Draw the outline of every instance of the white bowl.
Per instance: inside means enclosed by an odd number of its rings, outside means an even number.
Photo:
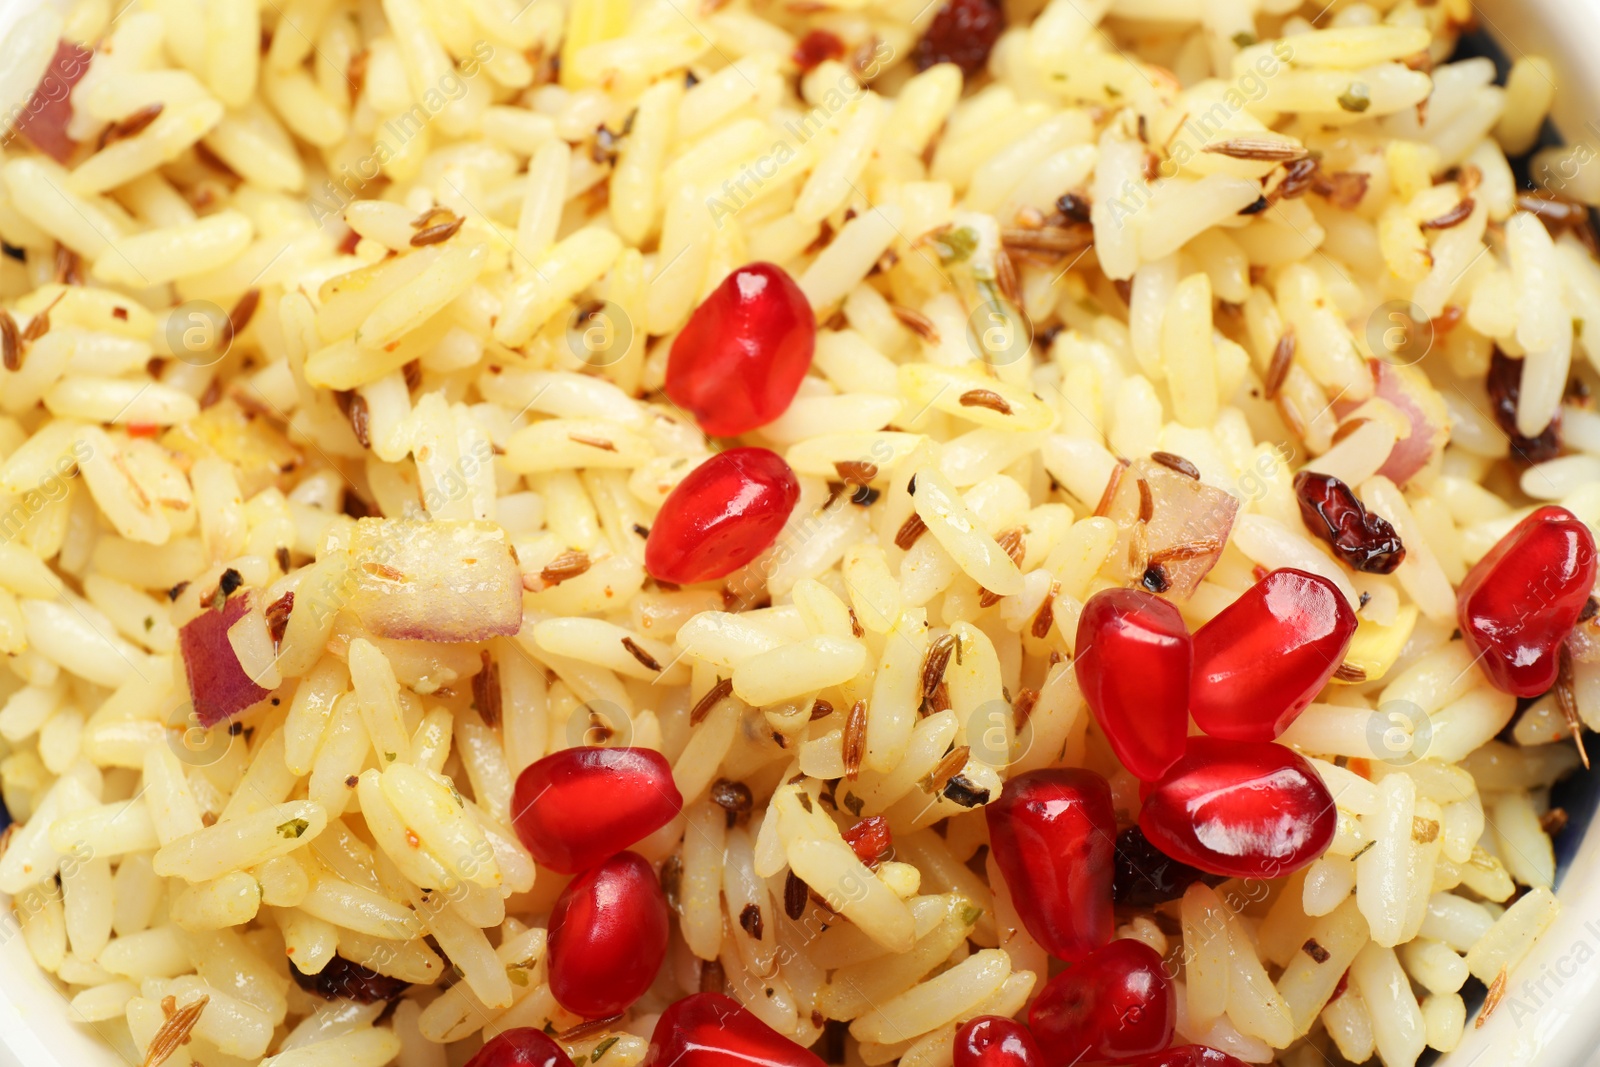
[[[1585,834],[1560,865],[1557,890],[1563,912],[1516,971],[1496,1011],[1480,1029],[1470,1022],[1458,1049],[1437,1061],[1436,1067],[1576,1067],[1600,1063],[1600,830]],[[1480,0],[1477,8],[1484,30],[1513,58],[1529,51],[1554,58],[1562,81],[1552,117],[1567,140],[1600,144],[1600,66],[1593,53],[1600,40],[1600,0]],[[91,1025],[75,1019],[66,997],[30,958],[6,898],[0,900],[0,1067],[127,1067],[128,1063]],[[47,1],[65,9],[65,0],[0,0],[0,38],[23,13]],[[1600,781],[1590,781],[1580,791],[1590,807],[1578,813],[1567,837],[1580,833],[1590,821]]]

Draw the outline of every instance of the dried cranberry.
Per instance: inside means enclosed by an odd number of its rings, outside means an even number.
[[[1378,574],[1391,574],[1405,558],[1405,549],[1398,534],[1387,520],[1367,510],[1347,484],[1333,476],[1302,471],[1294,478],[1294,487],[1303,521],[1311,532],[1330,545],[1336,556],[1357,571]]]
[[[1079,1062],[1119,1061],[1165,1049],[1173,1037],[1176,1015],[1176,996],[1159,953],[1141,941],[1119,938],[1047,982],[1030,1009],[1029,1022],[1050,1067],[1068,1067]]]
[[[1554,686],[1559,672],[1559,646],[1572,632],[1593,591],[1597,571],[1595,539],[1585,524],[1564,507],[1544,506],[1533,512],[1497,543],[1470,571],[1458,590],[1458,620],[1465,643],[1495,688],[1522,697],[1536,697]]]
[[[1139,826],[1152,843],[1164,853],[1201,870],[1230,877],[1279,877],[1296,871],[1322,854],[1333,838],[1338,818],[1333,799],[1316,770],[1294,750],[1274,743],[1222,740],[1198,735],[1190,739],[1187,754],[1160,782],[1144,787]]]
[[[1189,711],[1200,729],[1215,737],[1253,741],[1271,741],[1284,731],[1324,687],[1340,665],[1358,624],[1353,611],[1340,590],[1322,576],[1288,568],[1272,571],[1194,633],[1194,667]]]
[[[304,974],[295,965],[289,968],[291,976],[301,988],[326,1000],[348,1000],[366,1004],[392,1000],[401,996],[411,984],[400,979],[380,974],[335,954],[327,962],[320,971],[314,974]]]
[[[591,1019],[623,1012],[650,987],[666,955],[668,936],[668,907],[660,882],[651,865],[635,852],[623,852],[578,876],[561,892],[551,912],[548,935],[550,992],[562,1007]]]
[[[993,1015],[972,1018],[957,1029],[953,1049],[953,1067],[1044,1067],[1044,1058],[1034,1037],[1024,1025],[1012,1019]]]
[[[1114,860],[1115,817],[1109,783],[1095,772],[1085,769],[1055,768],[1027,772],[1007,780],[999,799],[985,808],[993,855],[1025,928],[1049,953],[1070,962],[1080,960],[1110,941],[1113,931],[1112,887]]]
[[[968,79],[985,68],[990,52],[1004,28],[1004,19],[999,4],[991,0],[946,0],[935,15],[925,34],[916,45],[914,59],[919,71],[944,62],[955,63]]]
[[[738,435],[774,421],[788,408],[812,362],[816,330],[814,312],[798,285],[780,266],[756,262],[730,273],[693,313],[671,347],[663,388],[671,400],[690,412],[707,435],[722,437]]]
[[[722,578],[755,559],[776,540],[799,498],[799,483],[793,471],[782,458],[764,448],[744,447],[716,454],[691,472],[667,497],[652,525],[645,546],[645,569],[655,579],[681,585]]]
[[[1084,697],[1116,756],[1131,773],[1143,780],[1156,780],[1182,756],[1187,732],[1193,652],[1191,638],[1176,607],[1155,594],[1135,589],[1106,589],[1091,596],[1081,612],[1077,631],[1075,671]]]
[[[1119,904],[1141,907],[1152,907],[1180,897],[1190,884],[1198,882],[1215,885],[1222,880],[1220,876],[1211,875],[1168,856],[1150,842],[1138,826],[1130,826],[1119,834],[1116,843],[1116,862],[1113,885],[1114,901]]]
[[[646,1062],[657,1067],[824,1067],[822,1060],[812,1052],[775,1031],[732,998],[722,994],[709,992],[691,995],[669,1006],[660,1016],[654,1028]]]
[[[845,43],[836,35],[824,29],[812,29],[798,43],[792,57],[799,70],[803,73],[809,72],[824,61],[840,59],[845,53]]]
[[[542,1031],[529,1027],[521,1027],[502,1032],[490,1040],[466,1063],[464,1067],[572,1067],[572,1061],[557,1042]]]
[[[525,768],[518,777],[512,799],[513,825],[520,839],[540,865],[560,873],[575,874],[635,844],[677,817],[683,804],[666,759],[652,749],[577,747],[554,752]]]
[[[1550,423],[1536,437],[1526,437],[1518,432],[1516,418],[1524,360],[1510,358],[1496,346],[1492,353],[1486,384],[1492,413],[1496,423],[1510,440],[1513,458],[1530,465],[1555,458],[1560,451],[1560,416],[1559,409]]]

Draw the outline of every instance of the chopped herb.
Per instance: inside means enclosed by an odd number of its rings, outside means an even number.
[[[860,818],[864,805],[864,800],[852,793],[847,791],[842,798],[844,807],[852,813],[855,817]]]
[[[1232,36],[1232,40],[1236,47],[1242,49],[1250,47],[1258,43],[1258,39],[1254,34],[1247,31],[1241,31]]]
[[[960,227],[945,232],[935,237],[934,242],[941,261],[947,264],[963,262],[969,259],[977,247],[979,240],[977,232],[969,227]]]
[[[308,820],[296,818],[278,825],[275,829],[279,835],[286,839],[297,839],[302,836],[309,826]]]
[[[982,908],[977,907],[969,903],[964,903],[959,916],[962,925],[969,926],[975,925],[984,912]]]
[[[1338,98],[1338,104],[1344,110],[1355,113],[1361,113],[1367,111],[1371,104],[1371,98],[1369,89],[1364,83],[1352,82]]]
[[[397,756],[395,752],[385,750],[384,755],[387,761],[392,762],[396,760]]]
[[[596,1062],[620,1039],[618,1035],[613,1035],[608,1037],[595,1046],[590,1056],[591,1062]]]
[[[147,633],[152,630],[155,622],[153,616],[146,615],[143,620],[143,628]]]

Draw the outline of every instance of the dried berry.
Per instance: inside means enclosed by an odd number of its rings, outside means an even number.
[[[291,976],[301,988],[326,1000],[349,1000],[365,1004],[393,1000],[405,992],[410,985],[403,980],[379,974],[338,955],[334,955],[317,974],[305,974],[292,965],[289,969]]]
[[[969,79],[985,67],[990,53],[1005,25],[999,5],[991,0],[947,0],[936,14],[924,36],[918,41],[915,51],[915,62],[918,70],[925,70],[939,63],[950,62],[956,64]]]
[[[1336,556],[1357,571],[1378,574],[1391,574],[1405,558],[1405,549],[1397,532],[1387,520],[1367,510],[1347,484],[1333,476],[1302,471],[1294,478],[1294,487],[1304,523],[1311,532],[1329,544]]]
[[[1199,881],[1214,885],[1222,881],[1222,877],[1209,874],[1166,855],[1149,840],[1138,826],[1130,826],[1118,835],[1116,843],[1116,860],[1113,883],[1113,895],[1116,903],[1138,907],[1152,907],[1181,897],[1189,885]]]
[[[1560,450],[1560,412],[1536,437],[1525,437],[1517,431],[1516,418],[1524,362],[1507,357],[1497,346],[1493,351],[1486,383],[1492,414],[1497,425],[1510,439],[1513,458],[1530,465],[1555,458]]]

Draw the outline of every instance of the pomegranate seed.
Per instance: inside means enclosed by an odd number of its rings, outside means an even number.
[[[1524,360],[1510,358],[1496,346],[1492,352],[1490,367],[1486,377],[1486,386],[1495,423],[1510,440],[1513,458],[1525,464],[1539,463],[1556,457],[1560,450],[1560,411],[1536,437],[1526,437],[1517,431],[1516,418]]]
[[[576,747],[554,753],[525,768],[518,777],[512,800],[513,824],[519,838],[540,865],[559,873],[576,874],[629,847],[664,826],[679,814],[683,803],[667,761],[660,753],[648,749]]]
[[[1594,588],[1596,576],[1596,545],[1586,525],[1563,507],[1547,506],[1537,509],[1502,538],[1469,572],[1458,591],[1458,621],[1465,641],[1494,687],[1520,697],[1535,697],[1549,690],[1556,683],[1559,667],[1558,646],[1572,633]]]
[[[1330,545],[1337,557],[1357,571],[1380,574],[1391,574],[1405,558],[1405,550],[1397,533],[1388,521],[1368,511],[1347,484],[1335,477],[1301,470],[1294,479],[1294,487],[1304,523],[1311,532]]]
[[[1137,826],[1130,826],[1119,834],[1117,838],[1113,896],[1115,903],[1141,907],[1152,907],[1180,897],[1191,883],[1202,882],[1214,885],[1224,880],[1173,859],[1154,846]]]
[[[1233,877],[1275,877],[1291,873],[1318,857],[1333,839],[1337,818],[1334,802],[1317,772],[1304,758],[1285,746],[1264,742],[1240,742],[1198,736],[1190,738],[1187,753],[1162,781],[1144,787],[1139,824],[1148,840],[1162,852],[1202,871]]]
[[[736,436],[771,422],[786,411],[812,362],[815,338],[815,317],[807,298],[789,274],[775,264],[758,262],[739,268],[726,277],[694,312],[672,345],[663,386],[669,398],[692,414],[704,432],[712,436]]]
[[[635,852],[621,852],[575,878],[558,897],[549,921],[550,989],[559,1004],[571,1011],[593,1019],[621,1013],[650,987],[665,957],[668,937],[668,906],[657,876],[650,864]]]
[[[874,865],[889,855],[892,849],[892,834],[888,820],[879,814],[857,822],[842,834],[863,864]]]
[[[1108,781],[1090,770],[1061,768],[1030,771],[1006,781],[999,800],[985,808],[994,857],[1025,927],[1049,953],[1070,962],[1080,960],[1110,941],[1113,931],[1112,889],[1116,825]]]
[[[543,1031],[528,1026],[505,1031],[490,1040],[466,1063],[465,1067],[572,1067],[572,1062],[561,1046]]]
[[[1142,1056],[1128,1062],[1124,1067],[1249,1067],[1246,1063],[1224,1052],[1202,1045],[1184,1045]]]
[[[953,1049],[953,1067],[1044,1067],[1043,1056],[1031,1032],[1022,1024],[1012,1019],[993,1015],[972,1018],[957,1029]]]
[[[1082,611],[1077,630],[1075,670],[1082,693],[1118,759],[1140,780],[1155,780],[1165,773],[1183,754],[1188,723],[1192,643],[1180,613],[1171,603],[1149,592],[1135,589],[1106,589],[1089,598]]]
[[[1051,1067],[1066,1067],[1079,1061],[1123,1060],[1165,1049],[1173,1037],[1177,1002],[1160,954],[1139,940],[1118,939],[1096,951],[1047,983],[1030,1008],[1029,1023]]]
[[[653,1030],[647,1062],[664,1067],[825,1067],[818,1056],[773,1030],[730,997],[717,993],[699,993],[675,1002],[662,1013]]]
[[[1268,741],[1280,735],[1318,694],[1341,664],[1358,622],[1340,590],[1325,578],[1294,569],[1273,570],[1194,634],[1194,667],[1189,709],[1197,725],[1209,735],[1233,740]]]
[[[713,456],[686,476],[665,500],[650,531],[645,548],[646,570],[656,579],[681,585],[721,578],[755,559],[777,538],[799,498],[799,481],[783,458],[761,447],[736,448]]]
[[[990,52],[1004,28],[1004,19],[999,4],[992,0],[947,0],[935,15],[923,37],[917,43],[913,57],[919,71],[944,62],[956,63],[965,77],[970,78],[986,66]]]

